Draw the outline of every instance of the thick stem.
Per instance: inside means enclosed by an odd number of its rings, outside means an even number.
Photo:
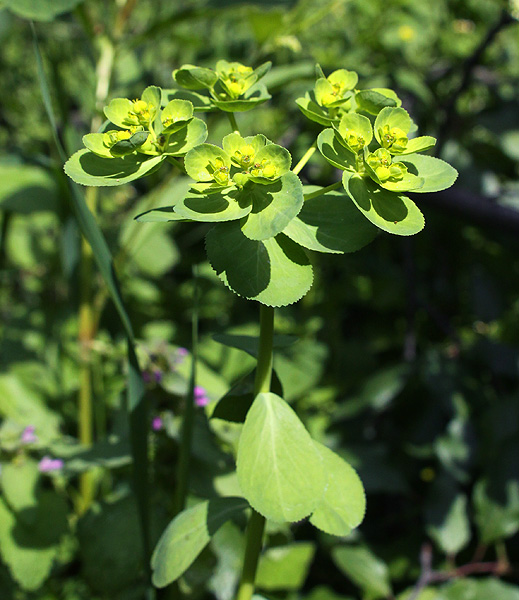
[[[339,181],[335,183],[311,193],[307,194],[304,195],[304,200],[306,201],[313,198],[321,196],[328,192],[333,190],[338,189],[342,186],[342,181]]]
[[[314,143],[306,152],[301,159],[297,164],[292,170],[296,175],[300,173],[300,172],[313,155],[317,149],[316,142],[314,142]]]
[[[241,578],[236,600],[251,600],[254,590],[255,578],[263,541],[263,536],[266,519],[252,508],[246,534],[246,547]],[[257,364],[254,387],[254,395],[261,393],[269,392],[271,383],[273,358],[272,354],[274,325],[274,308],[261,305],[260,312],[260,334]]]
[[[181,512],[185,507],[189,484],[190,463],[194,421],[195,415],[194,391],[196,380],[197,352],[198,338],[198,288],[197,269],[195,265],[193,268],[194,292],[194,296],[192,322],[192,357],[190,378],[185,410],[182,426],[182,432],[180,452],[177,467],[175,507],[175,514]]]

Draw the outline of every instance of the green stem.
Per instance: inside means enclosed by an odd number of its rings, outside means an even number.
[[[342,181],[339,181],[335,183],[311,193],[307,194],[304,195],[304,200],[306,201],[313,198],[321,196],[330,191],[340,188],[342,185]]]
[[[184,165],[177,158],[170,156],[167,157],[168,162],[169,162],[178,168],[182,173],[186,174],[186,171]]]
[[[312,145],[306,152],[301,159],[297,164],[292,170],[296,175],[300,172],[309,160],[313,155],[317,148],[316,143],[315,141]]]
[[[263,536],[266,520],[261,514],[252,509],[246,533],[246,545],[242,573],[236,600],[251,600],[254,591],[255,579],[263,541]],[[258,356],[254,386],[254,395],[261,393],[269,392],[271,383],[273,358],[272,352],[274,327],[274,309],[261,304],[260,311],[260,334]]]
[[[194,392],[196,380],[197,355],[198,335],[198,298],[199,290],[196,264],[193,268],[194,292],[194,296],[192,320],[192,359],[188,395],[187,393],[186,404],[182,426],[182,432],[180,452],[177,467],[175,509],[175,514],[180,513],[185,507],[186,500],[189,487],[190,461],[195,413]]]
[[[227,113],[232,129],[233,128],[233,133],[240,133],[239,130],[238,126],[234,113],[230,112]]]

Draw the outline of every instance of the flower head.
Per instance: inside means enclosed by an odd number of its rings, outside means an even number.
[[[48,456],[44,456],[40,461],[38,467],[39,471],[43,473],[52,472],[57,471],[63,468],[64,464],[63,459],[54,459]]]

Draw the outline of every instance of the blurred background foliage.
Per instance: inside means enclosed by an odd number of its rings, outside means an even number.
[[[336,257],[315,255],[317,281],[301,303],[277,311],[276,331],[299,339],[278,349],[275,366],[287,398],[302,416],[312,435],[352,461],[369,494],[367,517],[358,532],[344,540],[318,534],[305,521],[292,528],[270,525],[267,548],[259,569],[259,593],[273,599],[517,600],[519,596],[519,324],[519,7],[516,1],[484,0],[305,0],[276,2],[129,0],[0,0],[0,73],[4,91],[0,99],[0,458],[0,596],[6,600],[144,599],[146,586],[136,505],[131,489],[131,462],[125,401],[124,333],[99,275],[88,259],[71,207],[70,194],[42,100],[29,20],[34,20],[61,138],[69,154],[81,147],[81,136],[100,125],[101,99],[139,96],[147,84],[172,88],[171,70],[187,62],[212,68],[219,58],[254,65],[270,59],[275,66],[265,79],[274,99],[255,111],[238,115],[243,134],[263,133],[300,159],[319,131],[300,114],[293,100],[313,85],[316,61],[327,73],[340,67],[358,71],[362,87],[393,87],[425,134],[437,136],[437,153],[457,167],[461,176],[453,189],[420,200],[428,225],[414,240],[380,236],[361,253]],[[138,350],[154,422],[149,433],[153,538],[157,539],[172,514],[179,432],[189,371],[193,298],[198,287],[200,331],[199,381],[210,403],[197,409],[191,478],[192,499],[236,493],[233,458],[238,426],[208,418],[217,400],[255,364],[242,350],[243,338],[217,343],[214,334],[257,335],[257,306],[227,291],[204,260],[205,224],[137,224],[132,217],[149,208],[164,205],[187,187],[173,167],[121,188],[99,190],[95,215],[115,258],[125,303],[139,341]],[[181,582],[181,591],[190,598],[232,599],[243,548],[243,523],[226,524]],[[81,444],[77,398],[86,359],[93,400],[93,445]],[[306,183],[326,185],[337,174],[316,156],[301,173]],[[94,316],[86,345],[78,315],[87,290]],[[213,144],[230,130],[226,120],[215,114],[206,114]],[[78,480],[86,472],[94,502],[81,507]],[[59,461],[57,470],[41,467],[44,457]],[[199,265],[195,285],[191,267]],[[174,597],[167,589],[159,597]]]

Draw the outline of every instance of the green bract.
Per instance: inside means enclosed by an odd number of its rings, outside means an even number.
[[[325,107],[336,107],[346,102],[352,96],[351,92],[359,80],[357,73],[341,69],[330,74],[327,78],[319,77],[315,85],[315,97],[319,105]]]
[[[337,128],[338,136],[339,141],[354,153],[358,153],[371,143],[373,136],[373,132],[370,120],[368,118],[356,113],[351,113],[343,116]]]
[[[215,70],[202,68],[187,64],[173,72],[173,77],[177,84],[192,91],[208,89],[210,98],[199,95],[195,98],[190,93],[189,97],[196,104],[202,103],[202,108],[209,109],[217,108],[226,112],[241,112],[249,110],[270,98],[266,88],[257,82],[271,69],[271,63],[267,62],[254,69],[237,62],[228,62],[224,60],[219,60],[216,65]],[[172,94],[178,97],[183,97],[182,92]]]
[[[381,146],[386,149],[392,154],[409,154],[426,150],[434,146],[436,141],[433,137],[425,136],[409,139],[408,136],[413,124],[409,114],[403,108],[392,108],[386,107],[381,110],[376,119],[374,125],[374,130],[376,139]]]

